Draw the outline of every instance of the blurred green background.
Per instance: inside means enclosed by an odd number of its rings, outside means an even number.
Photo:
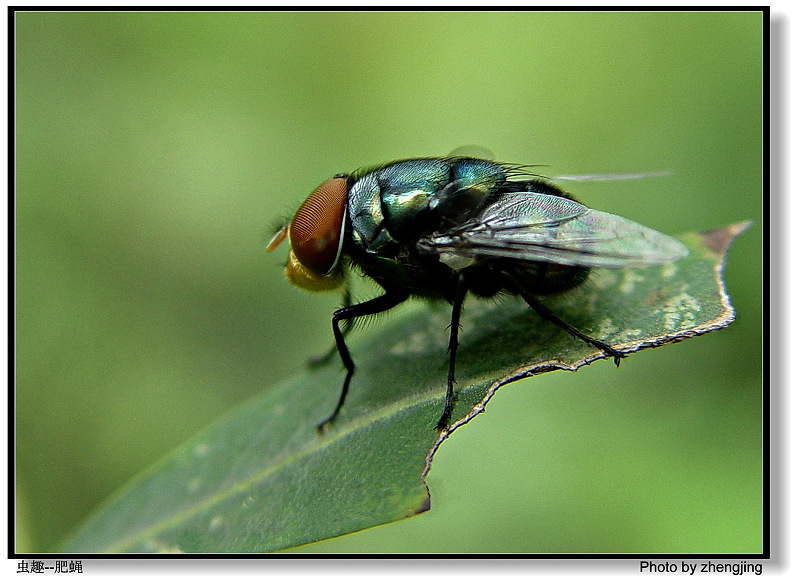
[[[305,294],[284,282],[282,256],[263,252],[275,222],[293,211],[318,183],[335,173],[402,157],[447,154],[456,147],[474,143],[491,149],[499,161],[548,165],[540,171],[552,175],[669,170],[673,176],[636,181],[568,184],[582,202],[673,234],[756,220],[729,254],[726,279],[738,318],[729,329],[631,357],[618,369],[600,362],[577,373],[551,373],[504,387],[480,416],[441,446],[428,477],[433,509],[421,516],[308,546],[297,551],[759,552],[762,538],[762,13],[51,13],[16,13],[16,547],[19,552],[52,550],[96,505],[128,479],[233,406],[290,375],[331,344],[329,318],[339,296]]]

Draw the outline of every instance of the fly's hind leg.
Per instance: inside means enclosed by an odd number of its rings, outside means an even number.
[[[601,350],[609,356],[613,358],[615,365],[619,366],[620,362],[626,355],[603,342],[587,335],[568,323],[562,320],[543,304],[539,301],[537,297],[520,285],[515,285],[517,290],[526,302],[541,318],[558,326],[573,336]]]

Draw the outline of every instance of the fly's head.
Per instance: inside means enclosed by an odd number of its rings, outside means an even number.
[[[288,235],[290,248],[286,266],[286,276],[292,284],[309,291],[324,291],[340,287],[344,279],[341,257],[344,234],[348,188],[348,175],[337,175],[327,180],[317,187],[301,205],[288,224],[279,230],[267,247],[267,251],[273,251]]]

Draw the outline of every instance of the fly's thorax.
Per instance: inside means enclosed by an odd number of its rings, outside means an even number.
[[[505,171],[502,166],[489,161],[470,158],[423,158],[396,162],[367,172],[357,178],[351,189],[348,202],[354,242],[369,250],[378,252],[394,242],[403,244],[446,225],[450,225],[474,217],[505,178]]]
[[[460,157],[456,158],[451,158],[453,177],[453,181],[462,181],[472,187],[485,187],[490,188],[504,182],[507,177],[507,172],[503,165],[488,160],[466,157]]]
[[[447,184],[450,176],[450,164],[443,159],[412,159],[393,163],[373,170],[365,174],[356,181],[350,191],[349,206],[354,237],[357,242],[371,251],[377,251],[394,241],[403,242],[416,234],[419,229],[427,227],[430,200],[436,192]]]

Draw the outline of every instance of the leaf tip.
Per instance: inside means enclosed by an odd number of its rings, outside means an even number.
[[[732,224],[725,227],[705,231],[700,233],[703,244],[712,251],[717,254],[724,254],[733,239],[750,227],[754,221],[744,221],[738,223]]]

